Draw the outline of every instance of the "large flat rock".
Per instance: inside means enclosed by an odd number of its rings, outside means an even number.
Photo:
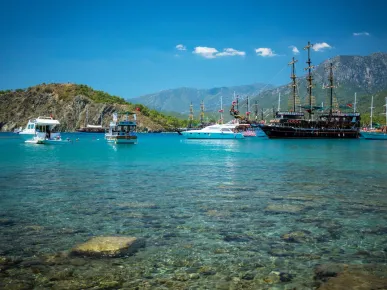
[[[78,255],[96,257],[115,257],[129,255],[135,253],[137,250],[145,245],[144,241],[135,237],[122,237],[109,236],[105,237],[95,237],[82,244],[78,245],[71,250],[71,254]]]

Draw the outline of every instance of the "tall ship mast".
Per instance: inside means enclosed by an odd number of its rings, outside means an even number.
[[[193,105],[191,101],[190,105],[190,109],[189,120],[188,128],[192,128],[193,124],[194,117],[193,112]]]
[[[274,115],[274,119],[270,121],[270,124],[259,125],[269,138],[358,138],[360,135],[360,114],[356,112],[341,112],[334,109],[335,103],[333,66],[332,62],[329,67],[329,74],[328,76],[329,84],[326,88],[330,88],[329,101],[330,107],[328,112],[323,112],[315,104],[315,98],[312,93],[313,83],[312,69],[313,68],[310,56],[310,49],[314,46],[309,42],[305,49],[308,54],[307,66],[305,70],[309,71],[306,78],[307,82],[307,104],[299,108],[304,109],[309,118],[305,118],[304,112],[297,112],[298,101],[296,76],[295,71],[295,63],[298,61],[293,57],[289,64],[291,67],[291,85],[292,89],[291,94],[290,111],[284,111],[278,110]]]
[[[295,65],[298,61],[293,57],[291,62],[290,62],[287,64],[291,66],[291,74],[290,79],[291,77],[292,82],[290,86],[292,88],[291,91],[292,94],[290,95],[289,102],[290,111],[296,112],[297,109],[295,108],[300,105],[299,98],[297,92],[297,78],[295,70]]]
[[[200,111],[201,109],[200,114],[200,123],[203,124],[204,122],[204,102],[202,99],[200,106]]]
[[[313,83],[312,70],[315,67],[311,65],[310,52],[310,50],[313,46],[314,45],[309,42],[308,41],[308,45],[304,47],[304,50],[307,50],[308,54],[308,59],[306,63],[309,65],[304,69],[308,71],[308,75],[306,79],[308,84],[307,87],[308,91],[307,104],[307,112],[309,112],[309,119],[312,119],[313,109],[314,102],[314,98],[312,94]]]
[[[220,110],[218,111],[220,114],[219,124],[223,124],[223,119],[224,121],[223,116],[223,112],[224,112],[223,108],[222,95],[220,98]]]

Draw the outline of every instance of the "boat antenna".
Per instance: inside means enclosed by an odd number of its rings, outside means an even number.
[[[191,101],[190,105],[190,109],[189,120],[189,128],[191,128],[193,123],[193,106]]]
[[[264,111],[262,107],[261,109],[261,119],[263,122],[264,118]]]
[[[371,105],[370,110],[371,108],[370,120],[370,124],[371,122],[370,126],[371,130],[373,128],[372,125],[373,121],[372,123],[373,115],[373,107],[374,109],[373,104],[373,97],[372,95],[371,101]]]
[[[296,89],[297,89],[296,78],[297,78],[295,72],[295,63],[299,61],[294,59],[296,58],[293,57],[291,62],[287,65],[291,65],[292,66],[291,75],[290,77],[292,81],[291,87],[294,89],[292,90],[293,96],[293,111],[296,112],[296,98],[297,94]]]
[[[236,98],[236,106],[238,113],[239,111],[239,95],[237,95]]]
[[[202,99],[200,107],[201,108],[200,117],[200,121],[202,125],[204,121],[204,102]]]
[[[308,64],[308,67],[303,70],[308,70],[308,75],[307,79],[308,83],[309,101],[309,119],[313,118],[312,117],[312,83],[313,79],[312,74],[312,69],[315,67],[311,65],[310,53],[310,49],[313,47],[313,43],[312,45],[308,40],[308,45],[304,47],[305,48],[303,49],[308,51],[308,59],[306,63]]]

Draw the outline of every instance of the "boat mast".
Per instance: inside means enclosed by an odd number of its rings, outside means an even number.
[[[293,57],[291,62],[287,65],[292,65],[292,69],[290,78],[292,79],[292,83],[291,85],[293,88],[293,111],[296,112],[296,80],[295,67],[295,63],[299,60],[295,60],[295,58]]]
[[[220,111],[219,109],[220,115],[220,124],[223,124],[223,109],[222,96],[220,96]]]
[[[86,122],[85,127],[87,127],[88,121],[88,106],[86,109]]]
[[[354,108],[354,114],[356,112],[357,98],[357,94],[355,91],[355,95]]]
[[[204,102],[202,99],[200,107],[201,108],[200,117],[200,121],[202,125],[204,121]]]
[[[308,67],[304,69],[307,70],[308,70],[308,75],[307,79],[308,83],[309,101],[309,119],[313,118],[312,117],[312,84],[313,78],[311,72],[312,68],[314,68],[315,67],[311,65],[310,52],[310,48],[314,47],[312,46],[314,45],[309,42],[308,41],[308,45],[304,47],[304,50],[308,50],[308,59],[306,63],[308,64]]]
[[[249,105],[249,98],[247,95],[246,103],[247,101],[246,107],[247,105],[246,116],[247,114],[247,119],[250,120],[250,116]]]
[[[328,78],[330,83],[330,87],[329,85],[330,91],[330,115],[332,115],[333,109],[333,90],[334,86],[333,81],[333,63],[330,63],[329,70],[329,78]]]
[[[370,106],[371,112],[370,117],[370,121],[371,125],[370,123],[370,128],[373,129],[372,125],[373,121],[372,123],[373,115],[373,107],[374,109],[373,104],[373,97],[372,95],[371,102],[371,108]]]
[[[277,111],[279,112],[280,110],[281,98],[281,94],[279,91],[278,103],[278,107]]]
[[[384,106],[385,108],[386,124],[387,127],[387,96],[385,99],[386,102]]]
[[[189,120],[189,128],[191,128],[193,123],[193,106],[191,101],[190,105],[190,109]]]
[[[258,118],[258,105],[256,100],[255,102],[255,106],[254,104],[255,108],[254,110],[255,116],[255,120],[259,119]]]

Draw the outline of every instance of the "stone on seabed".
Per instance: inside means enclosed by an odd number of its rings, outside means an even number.
[[[145,245],[144,241],[135,237],[121,237],[110,236],[106,237],[95,237],[82,244],[78,245],[72,249],[71,253],[77,255],[97,257],[116,257],[125,255],[132,254],[137,251],[140,247],[144,247]]]

